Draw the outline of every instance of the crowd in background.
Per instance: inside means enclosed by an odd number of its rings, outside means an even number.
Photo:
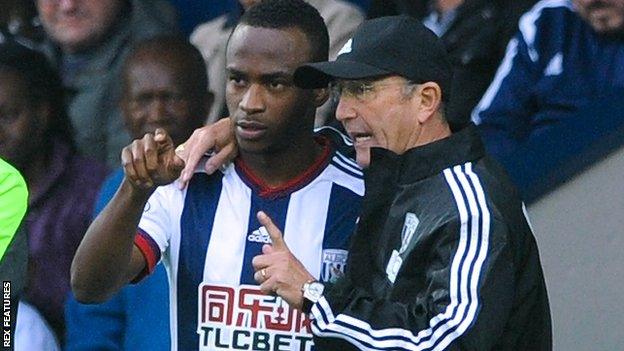
[[[0,157],[15,166],[25,178],[29,190],[28,211],[17,237],[27,242],[28,252],[20,257],[15,254],[25,247],[16,239],[9,251],[15,270],[26,267],[19,304],[16,345],[24,350],[169,349],[167,282],[162,266],[148,279],[125,289],[105,304],[90,306],[80,304],[71,296],[69,272],[73,255],[92,218],[105,206],[121,181],[120,150],[132,140],[161,127],[168,131],[177,145],[185,140],[195,128],[228,116],[225,100],[225,48],[230,34],[242,12],[258,1],[134,0],[4,0],[0,14]],[[453,98],[445,107],[451,127],[456,131],[471,123],[477,124],[489,151],[505,166],[526,201],[534,201],[622,143],[624,120],[621,95],[624,82],[624,0],[423,0],[419,1],[337,0],[309,0],[325,19],[330,35],[330,58],[335,58],[354,30],[366,18],[403,13],[417,17],[443,40],[454,63]],[[336,125],[331,101],[319,111],[316,125]]]

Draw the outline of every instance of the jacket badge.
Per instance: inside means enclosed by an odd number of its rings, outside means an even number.
[[[408,212],[405,217],[405,222],[401,234],[401,246],[399,250],[393,250],[392,255],[389,261],[386,269],[386,273],[388,278],[391,283],[394,283],[397,275],[402,265],[403,261],[401,255],[406,251],[409,246],[419,224],[419,220],[414,213]]]

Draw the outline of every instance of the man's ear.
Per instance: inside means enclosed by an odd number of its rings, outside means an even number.
[[[328,100],[329,96],[329,89],[327,88],[323,88],[321,89],[313,89],[312,93],[313,93],[314,104],[317,108],[321,106]]]
[[[440,86],[434,82],[424,82],[426,83],[419,84],[417,89],[412,97],[412,101],[418,104],[417,109],[418,112],[417,117],[420,123],[424,123],[438,112],[442,103],[442,92]]]

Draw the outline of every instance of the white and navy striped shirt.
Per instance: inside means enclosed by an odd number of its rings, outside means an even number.
[[[181,190],[174,184],[158,188],[146,205],[135,242],[147,259],[149,271],[162,258],[168,272],[170,285],[172,350],[278,350],[313,350],[310,322],[302,313],[292,310],[278,297],[262,295],[253,278],[252,258],[261,253],[262,245],[269,241],[268,234],[255,218],[258,211],[265,211],[283,232],[285,241],[293,253],[305,266],[309,272],[322,281],[331,281],[344,272],[350,236],[354,231],[364,190],[362,171],[353,161],[326,145],[323,156],[306,172],[279,189],[267,187],[239,160],[216,174],[196,173],[186,190]]]

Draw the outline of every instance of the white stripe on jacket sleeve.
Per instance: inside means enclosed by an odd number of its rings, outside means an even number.
[[[484,192],[478,177],[473,171],[471,162],[442,171],[454,197],[459,213],[461,223],[457,250],[452,260],[450,271],[449,292],[450,303],[443,312],[433,317],[429,322],[429,328],[416,332],[402,328],[393,328],[375,329],[367,322],[346,314],[334,314],[327,300],[323,297],[311,308],[314,319],[312,331],[318,337],[333,337],[345,340],[361,349],[374,350],[442,350],[459,337],[472,325],[476,318],[479,304],[478,285],[482,267],[487,255],[490,226],[490,213],[486,203]]]

